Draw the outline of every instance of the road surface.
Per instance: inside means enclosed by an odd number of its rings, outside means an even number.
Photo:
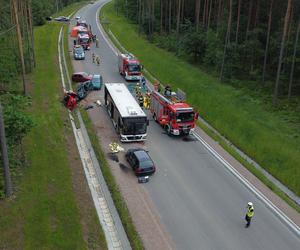
[[[293,232],[259,199],[235,177],[195,138],[191,137],[188,141],[167,136],[159,125],[150,118],[150,125],[148,129],[148,139],[146,146],[157,167],[158,171],[144,187],[159,214],[160,220],[167,230],[177,249],[226,249],[230,250],[275,249],[294,250],[299,249],[300,241],[297,235]],[[99,39],[100,43],[100,48],[93,48],[94,53],[100,55],[102,65],[98,68],[91,60],[89,51],[86,60],[77,64],[77,68],[92,73],[100,72],[103,76],[105,82],[125,82],[118,72],[116,55],[103,38],[96,23],[96,14],[98,7],[105,1],[100,1],[85,7],[77,14],[89,23]],[[255,208],[255,213],[251,227],[246,229],[244,218],[247,201],[253,201]]]

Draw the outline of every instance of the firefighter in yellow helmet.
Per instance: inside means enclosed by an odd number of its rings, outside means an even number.
[[[150,107],[150,92],[147,92],[144,97],[144,105],[145,109],[149,109]]]
[[[135,94],[137,98],[138,98],[141,93],[141,87],[139,82],[137,82],[135,87],[134,88]]]
[[[145,107],[144,106],[144,98],[142,93],[140,92],[138,97],[138,101],[141,108]]]
[[[251,220],[254,214],[254,207],[252,202],[248,202],[247,206],[247,210],[246,214],[245,219],[247,223],[246,222],[246,227],[249,227],[251,223]]]

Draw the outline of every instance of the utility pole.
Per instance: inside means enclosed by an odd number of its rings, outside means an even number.
[[[27,95],[27,91],[26,87],[25,76],[26,73],[25,68],[24,55],[23,48],[22,37],[20,28],[19,19],[17,11],[17,1],[15,0],[11,0],[12,8],[14,19],[16,26],[17,37],[19,50],[21,62],[22,69],[22,73],[23,89],[24,95]]]
[[[6,197],[10,197],[12,194],[12,186],[10,172],[9,165],[9,161],[8,157],[6,141],[5,132],[4,122],[2,109],[1,102],[0,105],[0,137],[1,153],[4,171],[5,185],[5,193]]]

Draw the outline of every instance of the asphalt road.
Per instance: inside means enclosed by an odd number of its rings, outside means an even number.
[[[212,155],[206,149],[201,143],[194,138],[188,141],[167,136],[155,121],[151,120],[148,130],[148,140],[146,144],[151,156],[156,163],[158,171],[145,186],[161,217],[161,221],[167,229],[178,249],[226,249],[231,250],[238,249],[249,250],[256,249],[285,250],[289,249],[294,250],[299,249],[300,239],[283,223],[250,191],[236,178]],[[106,43],[98,29],[96,22],[96,11],[103,1],[99,1],[84,8],[77,14],[87,20],[100,41],[100,47],[92,50],[101,57],[101,66],[97,67],[91,60],[91,53],[87,53],[87,57],[84,62],[78,63],[78,67],[85,71],[92,73],[100,72],[103,76],[105,82],[125,82],[118,72],[116,55]],[[251,227],[246,229],[244,219],[246,203],[252,201],[255,207],[255,213]]]

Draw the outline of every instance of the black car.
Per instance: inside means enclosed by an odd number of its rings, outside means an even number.
[[[137,176],[149,175],[153,174],[156,170],[154,163],[147,152],[145,150],[137,148],[138,149],[129,149],[126,153],[125,155],[126,159],[134,171]]]

